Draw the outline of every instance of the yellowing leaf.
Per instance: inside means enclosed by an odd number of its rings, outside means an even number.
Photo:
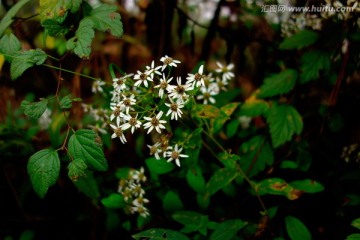
[[[82,0],[56,0],[58,1],[50,0],[41,0],[39,1],[40,9],[40,13],[41,21],[43,21],[47,19],[53,19],[59,22],[61,22],[66,18],[68,10],[69,11],[75,13],[79,8],[81,4]]]
[[[251,96],[245,100],[245,103],[240,106],[240,110],[239,115],[244,116],[253,117],[261,115],[266,113],[266,112],[269,108],[269,103],[262,99],[258,99],[255,95],[253,95]]]

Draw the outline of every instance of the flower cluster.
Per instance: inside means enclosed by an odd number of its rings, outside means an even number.
[[[145,206],[145,204],[149,203],[149,200],[144,197],[145,191],[141,184],[147,181],[147,179],[144,173],[144,169],[142,166],[139,171],[134,169],[130,170],[126,179],[122,179],[119,181],[118,192],[123,196],[124,200],[128,205],[127,210],[132,214],[138,213],[141,216],[145,218],[150,215],[148,210]]]

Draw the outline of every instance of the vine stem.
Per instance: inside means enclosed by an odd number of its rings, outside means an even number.
[[[70,70],[60,68],[62,67],[57,67],[47,64],[41,64],[44,66],[54,69],[66,72],[71,73],[75,75],[81,76],[86,78],[94,80],[98,80],[98,78],[96,78],[83,74],[72,71]]]

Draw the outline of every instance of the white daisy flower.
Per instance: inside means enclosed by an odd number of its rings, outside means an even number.
[[[228,65],[224,65],[219,62],[216,62],[216,63],[218,67],[219,68],[215,69],[215,72],[223,74],[222,75],[223,80],[230,80],[235,76],[233,72],[232,71],[234,67],[234,65],[235,64],[231,63]]]
[[[206,75],[203,75],[203,71],[204,65],[201,65],[198,70],[198,72],[194,74],[190,73],[188,75],[187,80],[187,84],[189,84],[191,83],[193,87],[196,86],[196,87],[205,86],[204,77],[205,79]]]
[[[126,82],[127,78],[128,78],[134,75],[135,74],[130,74],[126,75],[122,77],[118,78],[115,78],[111,81],[113,81],[113,85],[114,89],[118,92],[122,92],[121,91],[126,89]]]
[[[162,67],[160,66],[155,67],[154,61],[152,61],[151,66],[146,66],[146,70],[145,73],[150,76],[151,79],[155,78],[154,77],[154,73],[158,75],[161,75],[161,72],[157,71]]]
[[[136,104],[136,100],[134,94],[133,94],[129,97],[124,96],[126,95],[121,95],[123,96],[123,100],[119,102],[120,107],[125,109],[126,114],[130,114],[129,113],[130,110],[134,111],[134,110],[131,106]]]
[[[172,77],[168,79],[167,80],[165,76],[163,73],[163,77],[160,80],[159,84],[153,87],[155,88],[159,88],[159,97],[162,98],[164,93],[164,90],[167,90],[167,92],[171,91],[171,88],[172,90],[170,83],[169,85],[170,81],[174,78]]]
[[[105,84],[105,82],[101,80],[97,79],[99,80],[95,80],[92,85],[92,92],[95,93],[99,92],[103,92],[103,90],[102,86],[106,85]]]
[[[167,161],[167,162],[171,162],[171,161],[175,160],[176,165],[180,167],[180,159],[178,158],[186,158],[189,156],[181,153],[183,149],[181,148],[179,149],[177,144],[175,144],[174,148],[170,146],[168,149],[169,151],[166,152],[167,157],[169,157]]]
[[[132,214],[133,213],[135,213],[136,212],[140,214],[140,216],[144,217],[145,218],[150,215],[150,214],[147,208],[143,206],[133,206],[135,207],[131,207]]]
[[[186,99],[188,95],[187,96],[186,92],[189,91],[193,90],[193,87],[189,84],[182,85],[181,82],[181,77],[177,77],[177,86],[173,86],[173,84],[170,88],[170,91],[168,91],[169,93],[169,97],[173,99]]]
[[[173,58],[169,57],[166,55],[163,57],[161,57],[160,61],[164,63],[163,64],[161,71],[165,71],[163,70],[168,66],[177,67],[177,64],[182,63],[178,60],[174,60]]]
[[[148,122],[144,124],[144,129],[150,128],[149,129],[147,133],[148,134],[154,129],[159,133],[161,133],[161,129],[165,129],[165,126],[163,124],[167,123],[166,122],[165,120],[160,120],[160,119],[163,114],[163,113],[161,110],[156,116],[151,118],[149,117],[144,117],[144,119],[148,121]]]
[[[117,126],[116,126],[112,124],[110,124],[110,125],[114,132],[111,137],[112,139],[118,137],[119,137],[119,138],[123,144],[124,143],[127,142],[127,141],[123,133],[123,131],[119,125]]]
[[[113,111],[112,112],[110,116],[110,121],[116,120],[116,124],[119,125],[120,125],[120,124],[122,120],[124,115],[121,111],[121,109],[120,105],[117,104],[112,106],[109,108]]]
[[[147,74],[146,70],[144,73],[138,70],[134,77],[134,80],[136,80],[134,84],[134,86],[138,87],[139,86],[143,83],[145,87],[148,87],[148,82],[146,81],[153,81],[153,79],[152,79],[150,74]]]
[[[145,198],[144,198],[141,196],[140,196],[136,198],[132,201],[132,204],[135,206],[142,206],[147,203],[149,203],[149,200]]]
[[[124,130],[128,130],[126,129],[131,128],[131,133],[133,134],[135,130],[135,129],[140,128],[141,124],[142,124],[137,118],[138,114],[137,113],[135,117],[132,117],[132,116],[128,114],[123,116],[124,120],[127,121],[127,122],[121,125],[121,128]]]
[[[217,95],[219,93],[214,90],[215,89],[202,87],[200,90],[202,94],[203,95],[198,95],[196,98],[199,100],[203,100],[203,104],[208,104],[209,102],[213,104],[215,103],[215,99],[211,96]]]
[[[185,107],[183,103],[180,103],[174,102],[171,100],[170,99],[171,103],[165,103],[165,105],[169,107],[169,109],[165,116],[167,116],[171,114],[171,120],[176,119],[174,120],[178,120],[178,116],[180,119],[182,114],[181,108]]]
[[[154,157],[158,160],[160,160],[159,152],[160,153],[162,152],[161,148],[161,144],[158,142],[156,143],[155,144],[151,146],[152,145],[146,145],[149,147],[150,151],[150,155],[154,155]]]

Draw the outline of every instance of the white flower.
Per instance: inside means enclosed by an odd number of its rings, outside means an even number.
[[[126,114],[129,114],[129,111],[132,110],[132,111],[134,110],[131,106],[136,104],[136,100],[134,94],[133,94],[129,97],[125,97],[127,96],[123,95],[123,100],[119,102],[120,107],[125,109]]]
[[[148,87],[148,82],[146,81],[153,81],[153,79],[152,79],[150,74],[147,74],[146,70],[144,73],[138,70],[134,77],[134,80],[136,80],[134,84],[134,86],[138,86],[142,84],[143,83],[145,87]]]
[[[114,118],[116,118],[116,124],[119,125],[120,125],[121,122],[124,115],[121,111],[121,107],[117,104],[115,105],[110,107],[112,111],[112,114],[110,116],[110,121],[113,121]]]
[[[165,105],[169,107],[169,109],[166,115],[166,116],[170,114],[171,114],[171,120],[176,119],[174,120],[178,120],[178,116],[180,119],[182,114],[181,108],[185,107],[183,103],[178,103],[171,101],[171,103],[165,103]]]
[[[150,214],[147,208],[143,206],[133,206],[135,207],[131,207],[131,210],[133,213],[138,212],[140,215],[141,216],[145,218],[150,215]]]
[[[134,170],[132,173],[131,179],[132,177],[132,179],[137,181],[138,182],[145,182],[147,179],[145,174],[144,173],[144,167],[141,167],[139,171],[138,170]]]
[[[162,151],[160,146],[162,145],[158,142],[156,143],[155,144],[151,146],[152,145],[146,145],[149,147],[150,151],[150,155],[154,155],[157,160],[161,159],[160,158],[159,153],[163,152]]]
[[[124,143],[127,142],[125,137],[123,133],[123,131],[120,126],[116,126],[112,124],[110,124],[110,125],[114,132],[111,137],[112,139],[118,137],[119,137],[119,138],[123,144]]]
[[[178,145],[176,143],[173,149],[171,146],[168,149],[171,151],[167,151],[166,154],[169,159],[168,158],[167,162],[171,162],[171,161],[175,160],[176,165],[180,167],[180,157],[185,158],[189,155],[181,154],[182,148],[178,149]]]
[[[169,58],[166,54],[165,57],[161,57],[160,61],[164,63],[163,64],[161,71],[165,71],[163,70],[168,66],[177,67],[177,64],[182,63],[178,60],[174,60],[174,59],[170,57]]]
[[[252,120],[252,118],[247,116],[240,116],[238,119],[241,125],[242,129],[246,129],[249,128],[251,120]]]
[[[215,103],[215,99],[211,96],[217,95],[217,93],[214,89],[210,88],[207,88],[203,87],[200,89],[202,93],[202,95],[198,95],[197,98],[199,100],[203,99],[203,104],[208,104],[208,102],[212,103],[213,104]]]
[[[234,68],[234,64],[232,63],[231,63],[228,65],[224,65],[219,62],[216,62],[216,63],[218,67],[215,71],[222,74],[223,81],[224,80],[230,80],[235,76],[232,70]]]
[[[145,195],[145,191],[142,187],[140,183],[132,183],[131,182],[130,187],[132,190],[132,195],[135,197],[143,197],[141,196]],[[134,205],[136,206],[135,203]]]
[[[95,80],[92,85],[92,92],[95,93],[99,92],[103,92],[103,90],[102,86],[105,85],[105,82],[101,80]]]
[[[115,103],[119,103],[121,99],[121,96],[119,91],[115,90],[110,92],[112,95],[111,102]]]
[[[134,75],[135,74],[130,74],[126,75],[122,77],[118,78],[114,78],[113,81],[113,86],[116,91],[120,92],[125,89],[126,89],[126,82],[127,78],[128,78]]]
[[[144,119],[148,121],[148,122],[144,124],[144,129],[150,128],[149,129],[147,133],[148,134],[154,129],[159,133],[161,133],[161,129],[165,129],[165,126],[163,124],[167,123],[166,122],[165,120],[160,120],[160,119],[163,114],[163,113],[161,110],[156,116],[151,118],[149,117],[144,117]]]
[[[137,118],[138,114],[134,117],[133,117],[129,115],[124,115],[124,117],[123,117],[125,121],[128,121],[120,126],[124,130],[129,129],[127,128],[131,128],[131,133],[134,133],[135,129],[140,128],[141,124],[142,124]]]
[[[193,88],[190,84],[181,85],[181,77],[177,77],[177,86],[174,86],[172,85],[169,92],[169,97],[173,99],[182,99],[180,100],[187,99],[188,94],[187,96],[186,92],[194,89]]]
[[[191,83],[193,87],[196,86],[196,87],[205,86],[205,82],[204,81],[205,75],[203,75],[203,71],[204,65],[201,65],[199,68],[197,73],[193,74],[192,73],[188,74],[187,80],[187,84],[189,84]]]
[[[39,125],[41,130],[45,130],[48,129],[52,120],[51,116],[52,112],[51,109],[47,108],[46,109],[44,112],[38,120],[38,125]]]
[[[144,198],[141,196],[138,197],[132,201],[132,204],[135,206],[142,206],[147,203],[149,203],[149,200],[145,198]]]
[[[150,76],[151,79],[153,79],[154,75],[155,72],[157,75],[161,75],[161,72],[157,71],[162,67],[160,66],[155,67],[154,65],[154,61],[152,61],[151,66],[146,66],[146,71],[145,73]]]
[[[170,81],[174,78],[172,77],[168,79],[167,80],[165,76],[163,73],[163,77],[160,80],[159,84],[154,87],[155,88],[159,88],[159,97],[162,98],[164,93],[164,90],[171,91],[171,88],[172,90],[170,83],[169,85]]]

